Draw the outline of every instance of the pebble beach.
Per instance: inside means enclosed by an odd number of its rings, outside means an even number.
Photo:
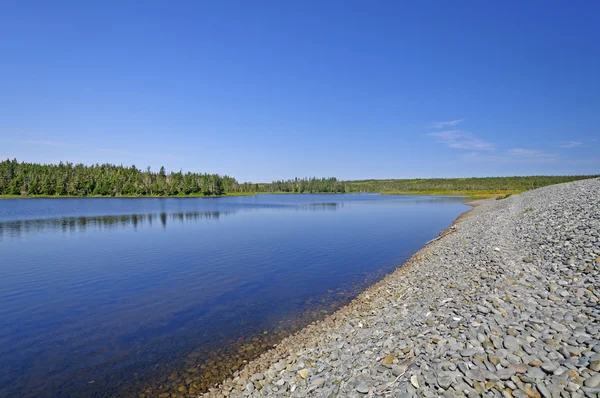
[[[546,187],[506,198],[476,201],[472,210],[462,216],[436,240],[428,244],[403,265],[339,311],[289,337],[204,394],[203,397],[480,397],[600,397],[600,179],[592,179]]]

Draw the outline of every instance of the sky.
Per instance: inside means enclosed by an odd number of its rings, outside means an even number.
[[[50,1],[4,0],[0,14],[0,158],[42,163],[109,163],[175,170],[227,174],[241,181],[260,182],[306,176],[335,176],[342,179],[448,177],[559,174],[600,174],[600,1],[356,1],[352,0],[200,1]]]

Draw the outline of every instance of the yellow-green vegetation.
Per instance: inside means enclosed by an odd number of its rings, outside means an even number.
[[[403,179],[369,180],[354,180],[344,181],[333,178],[306,178],[275,181],[269,184],[259,184],[257,192],[280,193],[343,193],[366,192],[379,192],[385,194],[420,195],[464,195],[472,197],[494,197],[510,195],[549,185],[596,177],[595,176],[516,176],[512,177],[455,178]]]
[[[512,177],[493,177],[471,178],[447,178],[413,179],[369,180],[349,181],[352,191],[375,192],[427,192],[435,194],[446,194],[452,192],[463,194],[479,193],[483,195],[489,194],[493,195],[502,194],[517,193],[549,185],[596,177],[599,176],[516,176]]]
[[[492,190],[424,190],[422,191],[385,191],[380,193],[387,195],[438,195],[442,196],[446,195],[459,196],[466,196],[473,199],[481,199],[494,197],[499,199],[508,197],[513,194],[518,194],[524,191],[519,190],[500,190],[496,191]]]

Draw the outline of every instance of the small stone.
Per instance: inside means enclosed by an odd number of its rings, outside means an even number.
[[[406,365],[402,365],[393,365],[391,369],[392,370],[392,374],[397,377],[404,374],[408,368]]]
[[[543,363],[541,367],[546,373],[551,374],[558,369],[558,365],[555,364],[550,362],[545,362],[547,363]]]
[[[487,314],[491,312],[490,311],[487,307],[481,305],[477,305],[476,307],[479,312],[483,314]]]
[[[394,360],[394,357],[390,354],[389,354],[385,356],[381,362],[381,364],[385,366],[386,365],[392,364]]]
[[[298,372],[298,374],[303,378],[301,379],[306,379],[307,375],[308,375],[308,371],[307,369],[303,369]]]
[[[526,384],[525,391],[525,392],[529,398],[541,398],[541,394],[538,391],[527,385]]]
[[[323,378],[317,378],[313,380],[311,380],[308,390],[314,390],[324,385],[325,383],[325,379]]]
[[[369,386],[363,381],[364,382],[360,382],[356,387],[356,389],[359,393],[363,394],[367,394],[369,391]]]
[[[516,371],[514,369],[510,368],[504,368],[506,369],[501,369],[496,372],[496,376],[501,380],[507,380],[514,376]]]
[[[517,373],[524,373],[527,371],[528,367],[524,364],[510,364],[508,368],[513,370]]]
[[[453,382],[453,378],[447,375],[441,375],[443,376],[438,376],[437,380],[437,384],[441,387],[446,390],[447,389],[451,386]]]
[[[598,387],[600,384],[600,373],[596,373],[596,374],[586,380],[585,380],[584,384],[586,387],[593,388]]]
[[[281,361],[276,363],[275,364],[274,366],[276,371],[283,371],[281,370],[285,369],[286,365],[284,362]]]
[[[416,388],[420,388],[418,381],[418,379],[416,375],[412,375],[410,379],[411,384]],[[594,385],[593,387],[595,387]]]
[[[546,386],[542,383],[537,383],[536,386],[537,389],[540,393],[542,397],[547,398],[552,398],[552,394],[551,393]]]
[[[512,352],[517,352],[520,348],[520,344],[516,338],[512,336],[509,335],[504,337],[504,342],[503,340],[504,347],[508,350]]]
[[[545,378],[546,374],[541,368],[537,367],[532,367],[528,369],[526,374],[535,379],[539,379],[540,380]]]
[[[565,333],[569,330],[568,329],[565,325],[553,321],[549,323],[549,326],[560,333]]]
[[[479,381],[474,381],[473,384],[474,389],[478,392],[477,393],[481,395],[485,390],[484,384],[483,386]]]

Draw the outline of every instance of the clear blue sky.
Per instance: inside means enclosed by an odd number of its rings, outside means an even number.
[[[226,173],[244,181],[266,181],[297,176],[335,176],[345,179],[548,174],[600,174],[600,1],[298,1],[3,1],[0,13],[0,157],[45,163],[63,161],[90,163],[103,162],[176,170]]]

